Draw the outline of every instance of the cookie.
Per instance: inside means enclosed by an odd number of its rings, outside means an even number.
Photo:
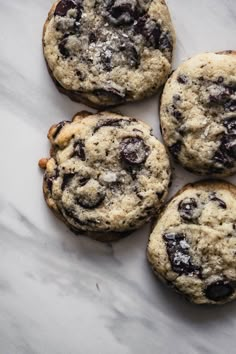
[[[51,75],[60,91],[76,101],[81,102],[96,108],[102,108],[142,99],[155,93],[160,86],[166,81],[171,70],[172,53],[175,41],[175,35],[168,9],[164,0],[63,0],[55,2],[50,11],[44,27],[43,38],[44,55]]]
[[[185,186],[167,205],[161,214],[150,237],[147,254],[152,267],[158,277],[176,290],[184,295],[191,301],[197,304],[223,304],[236,298],[236,186],[223,181],[212,181],[208,180]]]
[[[200,54],[184,62],[172,75],[167,82],[162,96],[160,113],[162,133],[165,143],[173,156],[183,167],[192,172],[203,175],[222,176],[228,176],[236,173],[236,52],[227,51],[225,52]]]
[[[158,210],[166,197],[170,178],[170,167],[168,157],[164,147],[152,134],[152,129],[145,123],[136,119],[109,112],[101,112],[96,114],[81,112],[76,115],[72,121],[63,121],[49,129],[48,137],[51,143],[51,158],[40,160],[39,165],[45,169],[43,188],[45,198],[48,205],[55,213],[61,219],[75,232],[87,234],[95,239],[106,241],[117,239],[148,222]]]

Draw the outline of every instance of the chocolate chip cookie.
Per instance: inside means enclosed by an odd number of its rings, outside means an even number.
[[[199,304],[223,304],[236,298],[236,186],[223,181],[201,181],[201,182],[185,186],[167,205],[159,218],[150,238],[148,246],[148,258],[157,276],[193,302]]]
[[[117,105],[126,102],[139,100],[156,92],[159,87],[166,81],[171,70],[172,53],[175,41],[175,35],[168,9],[164,0],[62,0],[56,2],[50,11],[44,27],[43,40],[44,55],[51,75],[60,91],[66,94],[72,99],[89,105],[98,108]]]
[[[39,165],[46,170],[44,177],[43,190],[47,204],[55,213],[61,219],[74,231],[79,233],[84,232],[94,238],[103,241],[107,241],[121,238],[126,233],[138,228],[155,215],[166,197],[170,178],[170,167],[168,157],[164,147],[152,134],[152,129],[141,121],[114,113],[106,112],[94,114],[86,112],[80,112],[70,121],[63,121],[49,129],[48,137],[51,143],[51,158],[40,160]]]
[[[187,169],[195,173],[203,175],[222,176],[233,175],[236,171],[236,52],[227,51],[225,52],[200,54],[190,59],[181,65],[172,75],[169,79],[166,85],[162,96],[160,113],[162,132],[164,140],[174,158]]]

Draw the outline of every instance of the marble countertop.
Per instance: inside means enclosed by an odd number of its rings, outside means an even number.
[[[0,145],[1,176],[0,193],[0,354],[142,354],[146,353],[183,354],[219,354],[231,352],[235,345],[236,317],[236,302],[220,307],[198,307],[190,304],[158,282],[154,277],[146,261],[145,252],[150,226],[146,226],[126,239],[111,245],[101,244],[82,237],[74,237],[53,215],[46,206],[41,192],[42,174],[37,165],[38,159],[48,155],[49,146],[46,136],[49,127],[54,123],[71,117],[84,106],[72,102],[56,90],[48,75],[42,54],[41,45],[42,26],[52,2],[51,0],[14,0],[8,1],[0,0],[0,46],[0,112],[1,116]],[[168,0],[169,6],[178,37],[174,66],[194,54],[204,51],[217,51],[236,48],[236,0]],[[159,100],[155,97],[137,104],[119,107],[121,112],[146,120],[159,136],[157,113]],[[176,167],[172,194],[187,181],[193,181],[198,178]],[[236,182],[235,177],[228,180]]]

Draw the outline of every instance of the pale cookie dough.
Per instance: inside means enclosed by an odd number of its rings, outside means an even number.
[[[160,115],[163,138],[174,158],[188,170],[195,173],[203,175],[224,176],[233,175],[236,171],[236,52],[228,51],[225,52],[200,54],[184,62],[172,75],[167,82],[162,97]]]
[[[43,188],[46,201],[49,207],[74,231],[79,233],[85,232],[95,239],[106,241],[121,238],[124,234],[138,228],[148,221],[157,213],[167,194],[170,177],[170,166],[168,156],[163,145],[152,135],[152,129],[143,122],[132,118],[109,112],[105,112],[94,114],[86,112],[80,112],[70,121],[64,121],[52,127],[49,132],[48,137],[51,143],[51,159],[40,159],[39,166],[45,169]]]
[[[166,81],[171,70],[172,53],[175,42],[175,35],[169,12],[164,0],[62,0],[55,3],[50,11],[44,27],[43,38],[44,55],[51,75],[60,90],[74,100],[99,108],[116,105],[126,102],[140,100],[155,93],[160,86]]]
[[[150,237],[147,254],[154,271],[159,278],[197,304],[223,304],[236,298],[236,186],[223,181],[201,181],[201,182],[185,186],[167,205],[161,214]]]

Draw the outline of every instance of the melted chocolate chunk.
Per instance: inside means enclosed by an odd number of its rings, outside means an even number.
[[[105,51],[101,54],[101,61],[103,65],[103,67],[107,72],[108,70],[108,72],[112,70],[112,51],[109,49]]]
[[[64,174],[62,183],[61,188],[63,192],[67,186],[75,176],[76,179],[76,185],[81,186],[83,186],[87,184],[90,179],[90,177],[88,176],[79,175],[78,173],[68,173]]]
[[[90,177],[83,176],[79,176],[78,181],[79,185],[82,186],[86,185],[90,179]]]
[[[97,41],[97,37],[96,36],[92,31],[89,35],[89,41],[90,43],[94,43]]]
[[[236,100],[231,99],[227,101],[224,105],[224,107],[226,111],[235,112],[236,110]]]
[[[216,82],[211,85],[208,90],[210,91],[209,98],[209,104],[213,106],[217,105],[218,106],[223,106],[223,108],[227,111],[233,112],[236,111],[236,101],[233,96],[236,92],[236,88],[234,84],[228,85],[220,84]]]
[[[94,133],[96,133],[100,128],[105,127],[121,127],[124,125],[121,123],[127,124],[130,122],[124,119],[101,119],[97,124],[95,128],[94,129]]]
[[[71,123],[68,121],[63,121],[59,123],[58,123],[56,127],[56,129],[52,136],[53,139],[55,140],[62,129],[65,125],[67,123]]]
[[[85,148],[84,142],[81,140],[77,140],[74,144],[74,152],[72,156],[73,157],[78,157],[83,161],[87,160],[86,159]]]
[[[140,16],[134,29],[137,34],[142,34],[142,35],[146,40],[148,45],[152,46],[156,49],[160,49],[162,51],[168,50],[172,50],[173,48],[172,40],[170,35],[168,32],[164,32],[161,27],[158,23],[151,19],[146,15],[145,15],[141,17]]]
[[[182,143],[180,142],[182,141],[177,141],[176,143],[169,147],[169,149],[175,160],[178,160],[178,156],[181,150]]]
[[[124,52],[124,53],[128,60],[131,67],[135,67],[137,69],[140,63],[140,57],[138,53],[136,48],[133,43],[129,42],[125,43],[123,43],[120,47],[120,51]]]
[[[166,32],[163,32],[160,38],[159,43],[159,48],[164,51],[165,50],[167,50],[172,51],[173,47],[172,41],[170,37],[170,34]]]
[[[64,191],[66,187],[70,182],[75,175],[74,173],[66,173],[68,174],[64,174],[62,183],[61,187],[62,191]]]
[[[225,280],[221,280],[208,285],[207,287],[204,292],[205,292],[205,296],[209,299],[216,302],[225,300],[231,296],[234,292],[235,291],[233,286],[231,285],[229,281]]]
[[[221,141],[221,143],[218,149],[213,158],[213,162],[214,161],[222,165],[227,168],[231,168],[234,166],[236,159],[236,134],[231,134],[233,135],[224,135]]]
[[[64,214],[70,218],[77,224],[85,226],[86,225],[95,224],[98,222],[95,220],[90,219],[84,220],[82,221],[73,209],[64,209]]]
[[[51,177],[45,177],[45,182],[46,180],[47,187],[50,192],[52,192],[53,180],[55,179]]]
[[[146,15],[142,16],[144,17],[139,18],[139,19],[136,26],[135,27],[135,31],[138,33],[142,34],[148,43],[150,45],[157,49],[160,47],[160,43],[161,33],[162,33],[161,28],[159,24],[152,20]]]
[[[231,117],[227,119],[225,119],[223,123],[224,127],[226,127],[228,134],[236,134],[236,116],[232,116],[234,117]]]
[[[179,213],[181,217],[184,221],[194,221],[199,215],[199,213],[197,213],[198,204],[195,198],[186,198],[180,202],[178,208]]]
[[[138,15],[138,10],[136,5],[136,1],[130,1],[130,2],[126,0],[110,0],[108,4],[107,8],[109,15],[107,16],[110,23],[111,23],[116,26],[125,25],[131,25],[134,21],[135,19]]]
[[[225,202],[221,199],[216,196],[216,192],[213,192],[209,194],[209,199],[212,201],[216,201],[218,203],[219,207],[223,209],[227,209],[227,206]]]
[[[47,185],[48,190],[51,192],[52,192],[53,181],[58,178],[59,174],[59,172],[57,168],[56,168],[54,176],[49,177],[46,173],[44,176],[44,179]]]
[[[101,99],[106,98],[113,99],[111,100],[117,103],[117,104],[123,102],[126,96],[127,95],[123,92],[122,92],[115,88],[111,87],[104,89],[103,88],[99,89],[95,89],[92,93],[97,96],[99,97],[97,98],[101,97]]]
[[[122,159],[129,164],[139,165],[145,162],[149,154],[150,150],[150,149],[144,142],[142,138],[138,137],[132,137],[128,138],[124,138],[120,145]]]
[[[77,5],[76,1],[72,0],[61,0],[57,5],[54,14],[54,16],[59,16],[63,17],[66,16],[67,12],[71,9],[75,9],[77,6]]]
[[[201,275],[201,268],[198,266],[192,263],[191,258],[189,254],[189,250],[190,246],[186,241],[185,235],[182,233],[176,233],[172,232],[170,233],[165,233],[163,236],[166,245],[167,251],[168,256],[172,266],[172,270],[180,275],[184,274],[187,275],[194,274],[200,277]]]
[[[66,47],[67,42],[67,38],[65,38],[59,43],[58,48],[60,52],[64,58],[68,58],[70,56],[70,52],[69,51]]]

